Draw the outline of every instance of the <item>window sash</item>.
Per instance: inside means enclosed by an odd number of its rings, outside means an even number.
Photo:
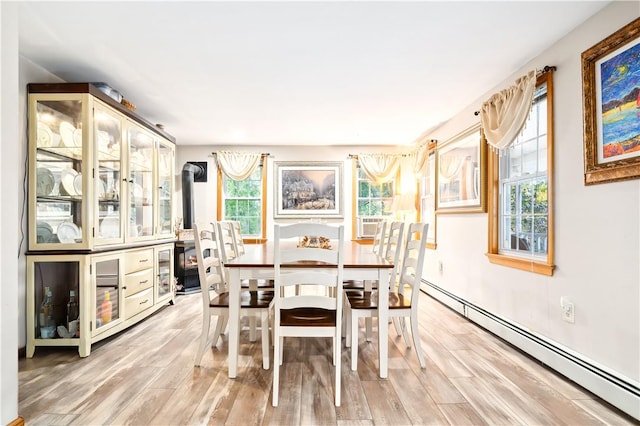
[[[221,208],[223,220],[232,220],[240,222],[241,231],[244,236],[259,238],[263,236],[262,222],[263,207],[262,204],[263,197],[262,166],[259,166],[248,179],[241,181],[234,181],[222,173],[222,187]],[[252,183],[253,188],[249,188],[250,195],[236,195],[232,194],[233,190]]]

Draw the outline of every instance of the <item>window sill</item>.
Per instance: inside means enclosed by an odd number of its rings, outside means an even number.
[[[532,260],[513,257],[491,253],[487,253],[486,255],[491,263],[504,266],[549,276],[553,276],[553,272],[555,268],[555,265],[538,262]]]
[[[353,239],[352,241],[357,244],[373,244],[373,238],[355,238],[357,239]]]

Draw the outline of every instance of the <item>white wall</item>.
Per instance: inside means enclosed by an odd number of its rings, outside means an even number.
[[[555,138],[555,259],[556,269],[552,278],[492,264],[486,260],[488,224],[486,214],[441,215],[437,221],[437,249],[429,258],[424,278],[440,287],[528,330],[541,335],[618,375],[636,383],[640,382],[640,180],[588,186],[583,185],[583,133],[581,59],[582,52],[639,16],[638,2],[614,2],[503,82],[499,87],[493,88],[427,137],[444,141],[479,121],[473,113],[489,96],[513,83],[516,78],[533,68],[541,69],[546,65],[557,66],[554,74]],[[561,320],[560,296],[567,296],[575,305],[575,325]],[[438,274],[437,261],[443,261],[443,274]]]
[[[18,235],[18,215],[14,207],[17,199],[20,180],[20,169],[16,147],[20,146],[18,118],[18,112],[15,107],[18,101],[18,42],[17,5],[1,2],[0,7],[0,44],[1,48],[0,67],[0,189],[0,257],[2,261],[0,265],[0,306],[0,424],[8,424],[18,418],[18,328],[15,321],[18,316],[18,288],[24,286],[19,279],[16,259]]]

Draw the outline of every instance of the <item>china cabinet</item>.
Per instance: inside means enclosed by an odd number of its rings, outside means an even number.
[[[63,83],[59,84],[28,84],[29,148],[27,289],[27,355],[32,357],[36,346],[78,346],[81,357],[89,355],[90,345],[143,319],[174,300],[173,269],[173,202],[175,166],[175,142],[174,138],[107,95],[92,83]],[[52,291],[54,319],[57,327],[53,337],[41,334],[38,311],[46,287]],[[66,303],[70,291],[74,291],[80,306],[79,331],[72,335],[65,329]]]

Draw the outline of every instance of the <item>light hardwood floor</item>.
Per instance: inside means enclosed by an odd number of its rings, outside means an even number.
[[[125,425],[187,425],[210,424],[241,425],[366,425],[381,424],[404,425],[485,425],[629,425],[638,423],[573,383],[554,373],[498,338],[488,333],[426,295],[421,294],[421,339],[427,359],[427,369],[421,370],[415,355],[390,328],[389,379],[378,379],[376,342],[365,342],[361,331],[358,372],[350,371],[349,352],[343,345],[342,368],[342,407],[334,407],[329,339],[296,339],[285,342],[284,366],[281,371],[280,405],[276,409],[271,406],[271,370],[262,370],[260,342],[249,343],[247,330],[242,332],[238,379],[227,378],[226,341],[204,354],[202,368],[193,366],[201,325],[201,299],[198,293],[177,297],[176,302],[134,327],[95,345],[89,358],[79,358],[75,348],[37,348],[34,358],[19,360],[19,413],[28,425]]]

